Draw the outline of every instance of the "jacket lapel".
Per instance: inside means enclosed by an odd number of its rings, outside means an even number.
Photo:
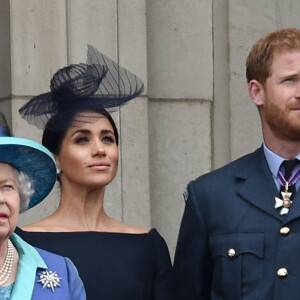
[[[276,211],[274,207],[275,201],[275,197],[279,196],[279,192],[278,192],[267,163],[266,159],[264,155],[263,148],[261,147],[255,152],[249,158],[241,167],[238,171],[236,175],[237,180],[241,183],[238,192],[239,195],[247,201],[261,210],[270,215],[283,222],[282,216]]]

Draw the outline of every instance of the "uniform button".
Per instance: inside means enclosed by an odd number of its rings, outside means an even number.
[[[236,253],[235,249],[231,248],[232,249],[229,249],[227,253],[229,257],[233,257],[237,254]]]
[[[280,229],[280,233],[283,235],[288,235],[290,231],[290,228],[288,227],[283,227]]]
[[[280,268],[279,270],[278,268],[277,274],[279,278],[283,279],[287,277],[288,273],[287,269],[285,268]]]

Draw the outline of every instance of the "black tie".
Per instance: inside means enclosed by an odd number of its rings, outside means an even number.
[[[294,159],[292,160],[286,160],[282,163],[284,170],[284,176],[287,182],[290,178],[295,167],[299,164],[299,160],[298,159]],[[292,195],[291,197],[292,199],[296,192],[295,184],[289,186],[288,191],[292,193]],[[281,186],[281,191],[285,191],[285,186]]]

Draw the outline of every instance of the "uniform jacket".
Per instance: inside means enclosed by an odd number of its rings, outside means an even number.
[[[218,170],[202,176],[189,184],[186,193],[186,204],[178,240],[174,263],[178,291],[180,300],[220,299],[245,300],[256,299],[267,300],[271,299],[290,300],[300,299],[300,191],[296,194],[288,215],[282,216],[274,209],[275,197],[279,195],[270,171],[262,147],[254,152],[243,157]]]
[[[11,294],[10,300],[51,300],[85,300],[86,298],[82,282],[75,267],[69,259],[31,246],[24,241],[17,235],[12,234],[11,239],[19,254],[19,261],[17,277]],[[43,274],[43,272],[51,272],[49,271],[56,272],[60,280],[60,287],[56,286],[53,290],[40,281]]]

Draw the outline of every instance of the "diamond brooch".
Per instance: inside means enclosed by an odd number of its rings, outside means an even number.
[[[42,285],[43,283],[43,289],[46,288],[50,288],[54,293],[54,289],[57,287],[61,287],[60,283],[61,279],[56,272],[46,270],[38,274],[40,277],[41,278],[37,281],[40,282]]]

